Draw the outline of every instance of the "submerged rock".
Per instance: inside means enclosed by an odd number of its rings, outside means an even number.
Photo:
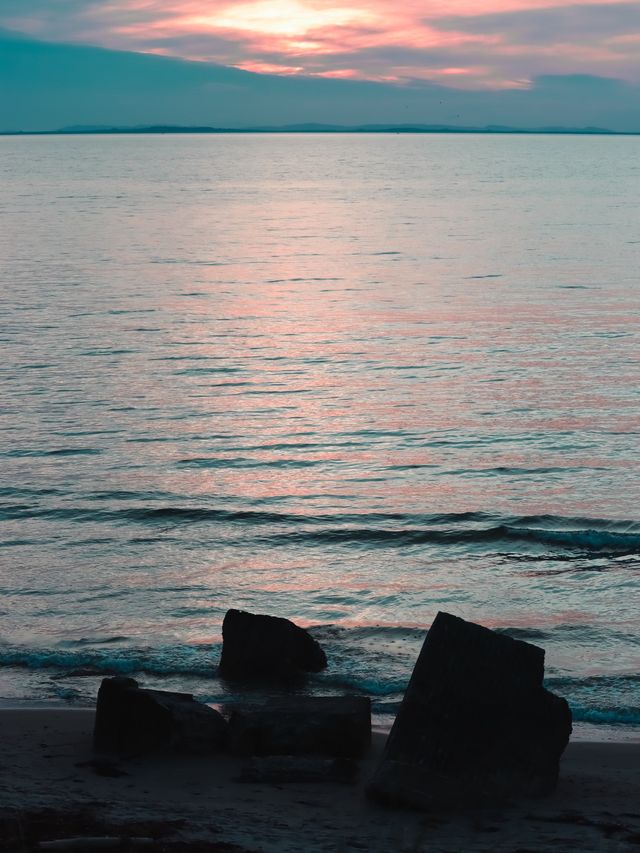
[[[230,609],[225,616],[223,623],[223,646],[219,668],[221,676],[228,679],[291,680],[306,672],[318,672],[327,667],[327,660],[324,651],[308,632],[287,619],[266,615],[260,615],[234,609]]]
[[[313,697],[295,696],[268,700],[264,705],[234,708],[230,718],[230,747],[232,752],[245,755],[324,755],[338,757],[360,757],[365,753],[371,743],[371,707],[369,698],[356,696],[328,697]]]
[[[152,690],[140,688],[134,678],[104,678],[98,693],[93,741],[95,751],[106,753],[136,753],[157,751],[206,752],[217,751],[226,745],[228,737],[228,724],[219,712],[197,701],[189,694]]]
[[[423,645],[379,765],[367,789],[368,797],[380,802],[427,809],[496,803],[518,795],[540,795],[552,792],[557,782],[560,758],[571,734],[571,713],[566,701],[543,688],[544,650],[445,613],[438,613]]]

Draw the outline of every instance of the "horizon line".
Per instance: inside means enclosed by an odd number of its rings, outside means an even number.
[[[505,125],[469,126],[436,124],[432,125],[411,123],[405,124],[390,124],[341,125],[305,123],[293,124],[277,126],[221,127],[201,125],[173,125],[156,124],[137,126],[72,126],[55,129],[33,130],[1,130],[0,136],[65,136],[120,135],[245,134],[271,134],[284,133],[304,135],[317,133],[330,134],[439,134],[533,135],[638,136],[640,131],[621,131],[597,127],[582,127],[578,128],[564,127],[521,128]]]

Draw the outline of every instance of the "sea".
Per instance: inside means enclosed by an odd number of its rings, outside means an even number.
[[[426,632],[438,611],[450,612],[546,649],[546,685],[569,701],[577,729],[598,738],[640,735],[640,137],[475,134],[243,134],[2,136],[0,144],[0,694],[3,705],[90,705],[105,674],[130,674],[146,686],[187,691],[213,704],[265,697],[268,688],[229,686],[217,677],[223,615],[231,607],[286,617],[310,629],[328,653],[329,669],[290,689],[315,694],[359,693],[371,697],[377,722],[393,719]]]

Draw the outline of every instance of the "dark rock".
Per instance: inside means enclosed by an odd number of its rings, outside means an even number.
[[[318,672],[327,667],[327,660],[324,651],[308,632],[286,619],[231,609],[226,614],[223,623],[223,646],[220,664],[220,676],[229,679],[272,679],[285,680],[298,677],[305,672]]]
[[[233,710],[230,720],[230,747],[233,752],[245,755],[303,755],[310,754],[343,757],[360,757],[367,751],[371,740],[371,715],[370,700],[365,697],[350,696],[338,697],[298,697],[283,699],[271,699],[261,706],[238,707]]]
[[[165,751],[202,752],[215,751],[225,746],[228,736],[228,726],[221,714],[205,705],[194,700],[190,694],[141,689],[134,679],[116,677],[103,679],[98,695],[94,731],[94,749],[99,752],[112,753],[137,753],[155,751]]]
[[[357,765],[352,759],[344,758],[299,757],[284,756],[273,756],[253,759],[243,767],[238,781],[248,783],[287,784],[299,783],[350,784],[354,783],[357,773]]]
[[[366,791],[374,801],[426,809],[496,803],[521,795],[540,795],[552,792],[557,782],[560,758],[571,733],[571,713],[566,701],[543,688],[544,650],[445,613],[438,613],[423,645],[379,765]]]

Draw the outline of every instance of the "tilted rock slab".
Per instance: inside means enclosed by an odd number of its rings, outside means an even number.
[[[226,679],[283,680],[295,679],[306,672],[319,672],[327,667],[326,655],[320,646],[306,630],[283,618],[231,609],[226,613],[223,623],[223,646],[219,668],[220,675]]]
[[[292,696],[293,697],[270,699],[265,704],[234,708],[229,721],[230,731],[230,748],[232,752],[244,755],[321,755],[337,757],[356,758],[365,754],[371,743],[371,704],[368,697],[352,696],[326,697]]]
[[[191,694],[170,692],[140,688],[135,680],[130,678],[104,678],[98,693],[93,742],[95,751],[103,753],[115,753],[134,754],[158,751],[200,752],[213,752],[225,747],[228,739],[228,724],[221,714],[208,706],[194,700]]]
[[[543,688],[544,650],[440,611],[429,630],[378,767],[366,790],[369,797],[378,802],[424,809],[449,808],[498,803],[520,795],[543,795],[553,791],[557,783],[560,756],[567,745],[572,728],[570,710],[566,701]]]

